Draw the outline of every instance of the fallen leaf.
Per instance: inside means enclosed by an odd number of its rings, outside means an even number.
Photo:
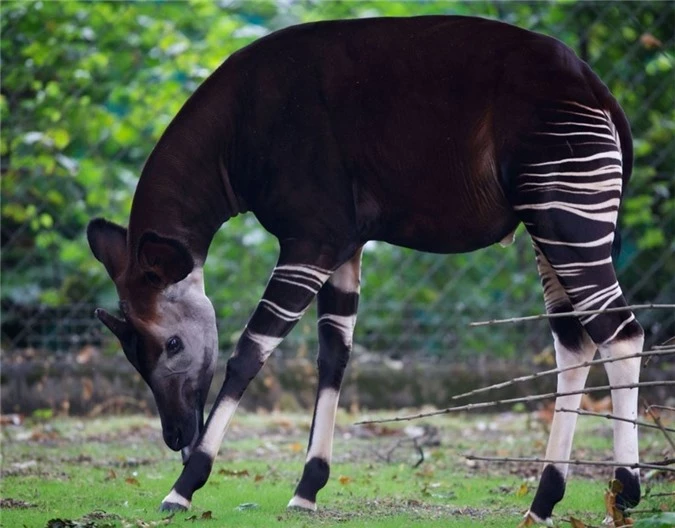
[[[535,526],[536,522],[529,513],[528,513],[526,517],[519,524],[517,528],[528,528],[532,526]]]
[[[260,474],[256,474],[254,478],[254,482],[258,482],[262,481],[265,477],[264,476]]]
[[[218,474],[227,476],[242,477],[249,476],[249,474],[248,470],[244,469],[245,470],[232,470],[223,468],[218,471]]]
[[[528,494],[528,493],[530,489],[527,483],[523,482],[519,487],[515,494],[516,494],[517,497],[522,497]]]
[[[572,527],[573,528],[586,528],[586,524],[581,521],[573,517],[570,518],[570,523]]]
[[[108,475],[106,476],[104,480],[107,481],[113,480],[117,478],[116,472],[113,469],[109,469]]]
[[[208,510],[208,511],[203,512],[201,516],[201,519],[206,520],[211,520],[213,519],[212,515],[212,511]]]
[[[290,448],[291,452],[296,453],[301,452],[304,448],[303,444],[300,443],[300,442],[296,442],[289,445],[289,450]]]
[[[352,479],[351,478],[347,476],[341,475],[338,479],[339,483],[342,485],[347,485],[351,483],[352,481]]]
[[[128,484],[136,486],[140,486],[140,482],[135,478],[133,477],[129,477],[125,479],[125,482]]]

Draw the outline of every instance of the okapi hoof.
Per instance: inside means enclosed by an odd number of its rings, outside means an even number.
[[[287,510],[300,511],[311,512],[315,512],[317,508],[316,503],[298,496],[294,496],[290,501],[287,506]]]
[[[179,503],[163,501],[160,506],[159,509],[160,512],[180,512],[187,511],[187,507]]]

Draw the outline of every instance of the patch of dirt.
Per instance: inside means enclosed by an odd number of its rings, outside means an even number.
[[[361,519],[391,517],[405,515],[421,520],[428,520],[445,519],[451,516],[460,516],[477,520],[481,520],[486,516],[501,513],[512,515],[521,515],[521,511],[514,509],[505,509],[498,512],[494,509],[449,506],[445,505],[431,504],[412,499],[406,500],[386,499],[367,500],[354,510],[350,511],[328,508],[323,508],[316,512],[289,511],[277,518],[281,522],[304,515],[311,515],[312,521],[317,521],[322,524],[351,521]]]
[[[31,503],[21,500],[10,498],[0,498],[0,509],[25,509],[32,508],[38,505]]]

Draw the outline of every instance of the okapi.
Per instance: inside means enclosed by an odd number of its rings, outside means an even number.
[[[380,18],[310,23],[274,32],[231,55],[189,98],[149,156],[135,191],[128,229],[100,219],[91,220],[87,234],[91,249],[116,284],[123,319],[99,309],[95,314],[119,339],[126,356],[149,385],[156,400],[166,445],[183,453],[183,472],[160,506],[163,511],[188,509],[194,492],[206,483],[227,427],[246,387],[316,297],[318,304],[318,389],[304,472],[288,506],[315,510],[317,493],[328,481],[338,395],[351,348],[360,288],[361,251],[367,241],[376,240],[427,252],[460,254],[509,240],[521,221],[531,236],[548,313],[627,306],[616,278],[611,256],[621,196],[630,176],[633,159],[630,128],[623,111],[602,82],[574,52],[555,39],[495,21],[460,16],[429,16],[409,18]],[[226,378],[204,425],[203,414],[218,349],[215,311],[205,293],[202,270],[213,235],[227,219],[249,210],[280,243],[278,263],[227,364]],[[641,352],[644,332],[628,308],[623,311],[550,320],[558,365],[562,367],[591,360],[597,350],[607,358]],[[547,522],[564,494],[568,464],[545,464],[536,495],[527,514],[532,521]],[[577,415],[557,412],[552,425],[546,459],[569,460]],[[629,465],[639,461],[637,429],[630,423],[614,421],[614,458]],[[617,502],[623,508],[635,506],[640,500],[639,471],[618,466],[614,476],[624,485]],[[640,359],[604,364],[612,386],[638,382]],[[614,414],[626,418],[637,417],[637,389],[612,390]],[[584,388],[588,367],[560,373],[557,388],[563,393]],[[558,397],[557,407],[577,408],[580,395]]]

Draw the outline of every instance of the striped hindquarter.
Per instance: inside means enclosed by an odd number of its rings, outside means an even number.
[[[611,254],[623,185],[623,174],[621,145],[610,115],[605,111],[572,102],[565,102],[541,112],[541,127],[527,138],[517,176],[514,208],[532,237],[543,288],[547,312],[588,311],[627,306],[615,273]],[[613,313],[591,314],[573,318],[551,319],[558,367],[574,365],[591,359],[598,348],[602,356],[618,357],[642,351],[643,333],[630,309]],[[536,521],[550,520],[553,507],[563,497],[568,464],[544,466],[538,490],[528,514]],[[572,413],[555,413],[546,454],[546,459],[569,460],[577,416]],[[614,460],[631,464],[638,461],[637,430],[633,424],[614,421]],[[640,496],[639,472],[620,467],[614,472],[625,488],[616,500],[622,508],[637,504]],[[639,359],[605,364],[610,383],[614,385],[634,383],[639,379]],[[612,391],[614,414],[635,420],[637,413],[637,388]],[[583,389],[589,368],[579,368],[558,375],[558,392],[567,392]],[[580,395],[558,397],[555,408],[578,408]]]

